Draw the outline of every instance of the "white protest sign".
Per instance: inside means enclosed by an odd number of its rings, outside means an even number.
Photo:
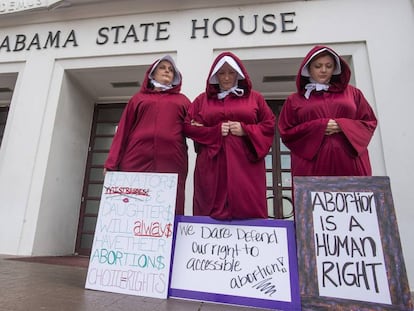
[[[173,262],[173,268],[171,278],[171,296],[217,302],[260,307],[283,307],[295,305],[300,307],[293,222],[287,221],[263,220],[251,220],[224,222],[216,221],[208,217],[181,217],[176,224],[176,231]]]
[[[412,310],[413,306],[399,235],[397,220],[395,213],[389,178],[385,176],[297,176],[293,178],[294,187],[295,223],[300,294],[303,310],[368,310],[377,311],[392,310],[405,311]]]
[[[177,182],[177,174],[140,173],[124,172],[107,172],[104,183],[86,281],[85,288],[105,291],[158,298],[167,298],[168,288],[175,209]]]
[[[318,276],[319,294],[323,296],[391,304],[391,300],[387,277],[386,268],[378,223],[372,219],[377,219],[376,207],[373,192],[326,192],[311,192],[313,215],[316,260]]]

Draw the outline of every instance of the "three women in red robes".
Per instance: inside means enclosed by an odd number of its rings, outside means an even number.
[[[176,215],[184,214],[184,191],[188,162],[185,135],[194,141],[197,155],[194,176],[193,216],[201,215],[221,219],[267,218],[266,181],[264,159],[272,145],[274,135],[275,117],[261,94],[252,89],[252,82],[241,60],[230,52],[223,52],[213,61],[206,83],[206,89],[191,104],[186,96],[180,93],[182,78],[171,57],[167,56],[158,60],[148,69],[140,91],[131,98],[123,114],[104,168],[111,170],[150,172],[175,172],[179,174]],[[325,46],[315,46],[302,61],[296,80],[297,91],[286,99],[279,118],[278,126],[282,140],[291,151],[292,176],[370,176],[372,172],[367,148],[377,126],[375,114],[360,90],[349,84],[351,73],[349,66],[335,51]]]
[[[217,219],[267,218],[266,185],[265,166],[264,159],[272,145],[274,135],[275,117],[261,94],[252,89],[252,84],[248,74],[240,59],[230,52],[223,52],[214,60],[207,79],[205,91],[196,98],[190,107],[184,126],[185,134],[195,142],[195,148],[197,155],[194,176],[194,188],[193,215],[210,216]]]
[[[184,215],[185,184],[188,168],[188,159],[186,139],[183,134],[183,124],[190,102],[186,96],[180,93],[182,81],[182,77],[172,58],[167,55],[152,64],[147,71],[140,89],[129,101],[123,113],[113,140],[105,165],[105,170],[113,170],[137,172],[178,173],[178,184],[176,206],[176,215]]]
[[[367,148],[377,126],[377,120],[371,107],[360,90],[349,84],[351,73],[350,68],[343,58],[330,48],[325,46],[315,46],[306,56],[303,60],[296,78],[297,92],[289,96],[285,102],[278,120],[280,135],[284,143],[291,151],[291,162],[292,176],[370,176],[372,172]]]

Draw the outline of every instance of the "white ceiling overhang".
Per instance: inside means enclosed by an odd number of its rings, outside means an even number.
[[[68,2],[64,0],[26,0],[22,1],[10,0],[2,0],[0,4],[0,15],[7,15],[27,12],[35,10],[40,10],[44,9],[49,10],[60,6],[64,4],[68,4]]]
[[[233,6],[242,5],[248,5],[252,4],[252,0],[212,0],[208,1],[202,0],[155,0],[151,1],[143,0],[134,1],[128,0],[119,0],[115,1],[111,0],[0,0],[0,15],[19,15],[36,11],[45,12],[55,10],[61,10],[67,8],[73,9],[80,8],[84,9],[88,7],[92,8],[91,5],[108,6],[114,6],[127,8],[135,10],[138,8],[143,12],[153,9],[157,10],[161,8],[165,10],[179,10],[196,8],[217,7],[221,7],[229,5]],[[289,2],[294,0],[256,0],[255,4],[262,3]]]

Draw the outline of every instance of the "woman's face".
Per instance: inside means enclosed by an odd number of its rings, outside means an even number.
[[[165,60],[162,60],[157,66],[154,71],[152,75],[154,80],[162,84],[166,85],[170,85],[172,82],[174,78],[174,68],[170,62]]]
[[[220,87],[221,90],[228,90],[234,86],[236,85],[237,74],[238,75],[237,71],[232,68],[228,63],[224,63],[222,67],[218,70],[216,74]]]
[[[320,83],[324,84],[329,83],[335,69],[335,62],[333,57],[329,55],[325,55],[323,56],[317,57],[317,58],[311,61],[309,67],[309,71],[310,77],[318,83]]]

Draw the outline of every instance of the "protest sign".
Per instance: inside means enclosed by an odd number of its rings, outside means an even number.
[[[314,310],[320,308],[335,308],[335,310],[411,310],[412,304],[400,242],[397,224],[388,177],[294,177],[295,217],[297,241],[300,288],[303,310]]]
[[[177,174],[140,173],[122,172],[106,172],[90,259],[85,287],[90,289],[158,298],[167,298],[170,269],[173,229],[174,225],[175,207],[177,183]]]
[[[273,309],[288,310],[300,310],[294,229],[293,222],[286,220],[258,220],[218,221],[208,217],[199,217],[177,216],[175,228],[175,241],[173,253],[173,266],[171,280],[170,296],[174,297]]]

